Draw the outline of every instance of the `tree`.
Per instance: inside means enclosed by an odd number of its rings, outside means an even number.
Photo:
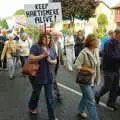
[[[24,32],[31,34],[32,34],[34,42],[38,42],[37,41],[39,37],[39,35],[41,31],[38,29],[34,27],[28,27],[24,29]]]
[[[106,15],[104,14],[100,14],[98,18],[97,17],[97,21],[98,25],[102,25],[103,26],[108,25],[108,20]]]
[[[98,36],[101,40],[102,38],[103,37],[106,35],[106,31],[107,31],[106,27],[108,24],[108,20],[106,15],[104,14],[100,14],[97,19],[98,27],[98,28],[96,32],[97,38]]]
[[[61,2],[62,9],[63,19],[65,20],[67,19],[74,23],[74,19],[77,18],[83,20],[90,20],[88,19],[95,16],[95,10],[99,3],[97,0],[53,0],[53,2]]]
[[[14,14],[15,15],[24,15],[25,11],[22,9],[17,10]]]
[[[8,29],[8,25],[6,20],[5,19],[1,19],[3,20],[0,20],[0,26],[2,26],[2,28]]]

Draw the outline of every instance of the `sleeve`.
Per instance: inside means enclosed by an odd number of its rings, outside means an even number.
[[[98,63],[97,62],[96,71],[96,75],[95,82],[98,86],[100,83],[101,79],[100,66],[100,60],[99,53],[99,49],[96,49],[96,55]]]
[[[8,44],[9,43],[5,42],[5,46],[4,46],[1,56],[2,61],[3,60],[5,56],[7,50]]]
[[[53,59],[57,59],[57,55],[54,47],[53,52]]]
[[[57,59],[57,55],[55,50],[54,53],[55,51],[55,59]]]
[[[108,40],[107,41],[107,37],[106,37],[101,40],[100,49],[103,49],[105,44]]]
[[[35,57],[37,54],[37,50],[38,52],[37,47],[37,45],[33,45],[30,50],[30,54],[34,55]]]
[[[77,69],[77,68],[82,66],[84,61],[84,53],[82,52],[80,52],[79,56],[77,58],[73,67],[75,68],[73,69]]]
[[[98,64],[96,68],[96,78],[95,79],[96,85],[99,85],[101,81],[101,75],[100,68],[100,64]]]

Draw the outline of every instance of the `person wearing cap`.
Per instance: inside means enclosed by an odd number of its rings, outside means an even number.
[[[12,54],[15,53],[17,49],[17,45],[15,40],[13,40],[13,35],[11,34],[10,33],[8,37],[9,39],[9,40],[5,42],[5,43],[1,56],[1,62],[2,60],[3,62],[6,55],[7,63],[8,71],[10,79],[10,80],[14,79],[15,75],[15,56]]]
[[[109,97],[107,102],[107,106],[112,110],[117,110],[117,108],[115,104],[117,97],[117,93],[119,86],[119,77],[120,79],[119,75],[120,61],[120,29],[116,29],[114,32],[114,38],[110,39],[110,41],[109,42],[105,44],[103,51],[103,57],[102,61],[104,77],[104,83],[103,85],[97,93],[96,91],[95,97],[96,103],[99,104],[100,98],[104,95],[109,92]]]

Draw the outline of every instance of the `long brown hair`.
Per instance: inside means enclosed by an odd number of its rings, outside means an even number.
[[[48,46],[49,47],[51,47],[53,43],[52,38],[52,34],[48,32],[44,33],[46,32],[42,32],[39,36],[38,41],[38,43],[41,47],[42,46],[42,42],[43,38],[46,38],[46,42],[47,40],[47,36],[51,37],[50,38],[50,42]]]

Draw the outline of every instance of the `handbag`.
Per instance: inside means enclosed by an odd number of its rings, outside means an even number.
[[[88,73],[83,72],[79,72],[76,77],[76,83],[81,84],[90,85],[92,82],[92,75],[91,75]]]
[[[35,61],[28,59],[23,66],[22,70],[23,74],[32,76],[36,76],[38,72],[39,68],[39,63],[38,65],[37,61]]]
[[[77,73],[76,79],[76,83],[81,84],[90,85],[92,82],[92,75],[90,73],[86,72],[81,72],[81,71]],[[88,59],[89,59],[91,66],[92,64],[92,63],[89,57],[89,56],[88,54]]]

